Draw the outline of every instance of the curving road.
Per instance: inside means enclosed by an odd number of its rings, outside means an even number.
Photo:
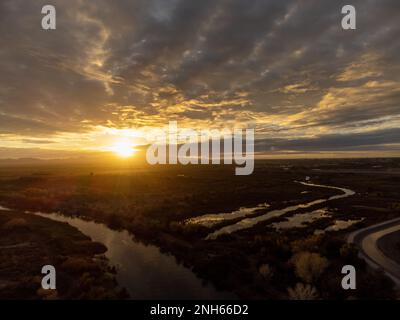
[[[396,218],[391,220],[358,230],[350,234],[348,238],[348,242],[356,244],[360,249],[360,255],[373,269],[382,269],[386,275],[390,277],[399,287],[400,285],[400,265],[387,256],[378,248],[377,241],[382,237],[386,235],[400,230],[400,218]]]

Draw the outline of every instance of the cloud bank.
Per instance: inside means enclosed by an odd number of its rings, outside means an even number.
[[[304,1],[280,0],[138,0],[50,1],[57,8],[57,31],[41,30],[41,9],[48,1],[2,0],[0,8],[0,147],[71,149],[101,148],[107,139],[104,134],[108,129],[139,132],[145,128],[164,126],[170,121],[177,120],[181,126],[220,128],[224,126],[255,127],[260,152],[273,148],[304,152],[360,150],[398,152],[400,115],[400,29],[398,21],[400,2],[396,0],[352,0],[357,10],[357,31],[344,31],[341,27],[341,8],[347,1],[311,0]]]

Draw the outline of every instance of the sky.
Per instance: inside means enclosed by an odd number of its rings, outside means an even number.
[[[256,135],[256,152],[270,157],[356,156],[400,156],[400,1],[396,0],[181,0],[45,0],[1,0],[0,5],[0,158],[27,157],[64,157],[89,152],[112,150],[114,145],[124,141],[135,144],[143,144],[146,133],[153,128],[168,126],[168,121],[177,121],[179,127],[219,129],[226,127],[254,128]],[[41,29],[41,7],[47,4],[53,4],[57,11],[57,30]],[[343,30],[341,26],[341,7],[351,3],[357,11],[357,30]]]

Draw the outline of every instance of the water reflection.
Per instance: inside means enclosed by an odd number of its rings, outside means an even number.
[[[307,226],[307,224],[311,223],[319,219],[324,218],[330,217],[326,208],[323,209],[319,209],[311,212],[302,213],[293,215],[294,216],[287,217],[285,221],[270,224],[272,225],[270,226],[279,231],[279,230],[295,228],[303,228]]]
[[[204,215],[192,218],[185,221],[188,224],[196,224],[208,227],[211,227],[221,222],[231,220],[248,216],[254,214],[259,210],[268,208],[270,205],[266,203],[257,205],[256,207],[248,207],[250,208],[243,207],[238,210],[231,212],[227,213],[211,214]]]
[[[287,207],[283,209],[279,209],[270,211],[265,214],[256,217],[250,218],[246,218],[234,224],[226,226],[222,228],[217,230],[206,237],[207,240],[213,240],[220,236],[220,235],[233,233],[241,230],[250,228],[261,222],[266,221],[272,218],[278,217],[283,215],[297,210],[301,208],[308,208],[313,206],[319,204],[338,199],[345,198],[351,196],[355,194],[355,192],[349,189],[331,186],[314,184],[305,182],[297,182],[307,186],[334,189],[342,191],[342,194],[332,196],[326,199],[320,199],[316,200],[303,204],[291,206]]]
[[[364,220],[363,217],[362,219],[356,220],[335,220],[334,224],[333,224],[329,226],[323,230],[315,230],[314,234],[322,234],[326,232],[333,231],[337,231],[344,230],[355,224],[360,222]]]
[[[115,231],[110,229],[105,225],[72,217],[66,217],[55,213],[51,214],[35,213],[38,215],[58,221],[65,222],[75,227],[93,240],[104,244],[107,248],[106,256],[109,260],[111,264],[117,267],[117,273],[116,277],[119,284],[126,287],[132,299],[221,299],[234,298],[233,294],[217,291],[213,286],[204,284],[191,270],[179,264],[173,256],[161,253],[158,247],[150,245],[145,245],[134,240],[130,234],[126,231]]]

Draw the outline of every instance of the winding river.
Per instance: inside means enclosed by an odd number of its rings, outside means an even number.
[[[172,255],[162,253],[158,247],[151,245],[146,245],[138,241],[127,231],[118,231],[112,230],[105,225],[91,221],[87,221],[76,217],[70,217],[55,213],[32,213],[45,218],[69,224],[74,227],[94,241],[104,244],[107,249],[105,255],[109,260],[111,265],[116,267],[116,277],[119,284],[127,289],[132,299],[226,299],[235,298],[233,294],[216,290],[211,284],[207,284],[195,275],[192,270],[178,263]],[[320,185],[304,182],[298,182],[306,186],[327,188],[340,190],[344,193],[324,199],[315,200],[308,203],[292,206],[283,209],[273,210],[256,217],[246,218],[247,215],[256,213],[260,209],[267,208],[269,204],[262,204],[252,208],[242,208],[230,214],[226,213],[219,217],[215,215],[206,215],[194,218],[192,222],[211,225],[224,219],[228,220],[240,217],[245,217],[241,221],[224,227],[208,235],[206,239],[214,239],[223,234],[227,234],[252,227],[258,223],[296,210],[300,208],[306,208],[329,201],[346,197],[356,194],[351,190],[332,186]],[[10,209],[0,206],[0,210],[8,210]]]
[[[207,284],[194,274],[192,270],[178,263],[172,255],[162,253],[159,248],[153,245],[146,245],[138,241],[127,231],[118,231],[112,230],[105,225],[91,221],[87,221],[74,217],[69,217],[54,213],[50,214],[36,213],[37,215],[57,221],[68,223],[95,241],[104,244],[107,248],[105,255],[109,260],[111,265],[115,266],[117,269],[116,277],[119,284],[127,289],[132,299],[222,299],[235,298],[231,293],[217,291],[211,284]]]
[[[111,265],[116,267],[116,278],[120,287],[124,287],[128,290],[131,299],[229,299],[236,298],[233,294],[216,290],[211,284],[207,284],[194,274],[192,270],[178,263],[172,255],[162,253],[158,247],[151,245],[147,245],[135,240],[133,236],[127,231],[118,231],[112,230],[105,225],[91,221],[87,221],[76,217],[69,217],[56,213],[47,214],[38,212],[33,214],[49,219],[69,224],[74,227],[94,241],[104,244],[107,249],[105,255],[108,259]],[[10,210],[4,207],[0,207],[0,210]]]

